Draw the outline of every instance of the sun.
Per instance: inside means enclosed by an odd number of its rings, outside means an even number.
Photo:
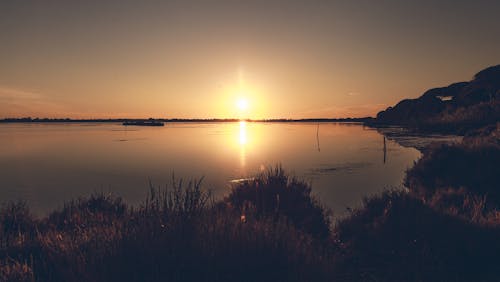
[[[236,103],[236,106],[238,110],[242,112],[247,110],[249,106],[248,100],[244,98],[239,98]]]

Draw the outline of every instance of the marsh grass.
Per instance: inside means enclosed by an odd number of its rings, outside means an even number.
[[[464,145],[437,145],[427,150],[427,153],[407,172],[406,183],[408,187],[419,188],[425,189],[424,193],[433,194],[437,189],[450,187],[463,188],[484,194],[488,193],[490,197],[500,201],[500,190],[498,190],[498,181],[500,173],[500,149],[496,146],[475,147]]]
[[[11,259],[0,262],[0,281],[11,281],[26,282],[30,282],[35,281],[34,276],[33,270],[32,266],[25,262],[21,262]]]
[[[500,224],[498,212],[488,206],[487,195],[471,194],[464,188],[470,176],[464,175],[455,187],[434,189],[424,197],[413,189],[407,191],[389,191],[366,199],[362,207],[353,210],[350,215],[332,225],[327,212],[311,194],[310,185],[286,173],[281,167],[277,166],[249,180],[236,184],[228,196],[216,202],[202,186],[202,180],[183,181],[174,179],[165,187],[157,187],[151,184],[149,196],[137,207],[130,207],[119,198],[101,193],[71,201],[44,218],[37,219],[32,216],[26,203],[20,202],[4,205],[1,210],[0,221],[2,244],[0,248],[0,280],[5,281],[316,281],[496,281],[500,274],[497,269],[500,261]],[[445,157],[424,159],[409,176],[420,185],[443,182],[415,178],[426,176],[420,172],[427,170],[427,162],[449,160]],[[461,173],[469,173],[476,170],[465,170]],[[430,174],[434,177],[447,177]]]
[[[342,260],[336,264],[338,272],[356,275],[354,280],[396,281],[494,281],[498,279],[498,262],[500,262],[499,224],[491,225],[479,224],[446,213],[405,192],[394,191],[384,193],[366,200],[363,208],[354,211],[352,215],[338,223],[334,233],[335,239],[341,247]]]
[[[19,201],[15,202],[10,202],[4,205],[0,209],[0,247],[4,247],[14,245],[18,245],[22,244],[28,239],[35,237],[36,225],[28,207],[26,201]]]
[[[256,219],[267,218],[274,218],[278,220],[285,218],[289,220],[295,227],[306,232],[323,238],[327,238],[330,232],[330,220],[329,213],[311,194],[311,186],[305,182],[287,174],[279,164],[276,168],[271,168],[248,181],[244,181],[233,188],[232,193],[224,200],[238,211],[247,219],[252,217]]]
[[[496,224],[500,207],[500,146],[498,137],[500,127],[497,126],[495,130],[490,130],[487,136],[467,136],[462,144],[446,145],[435,145],[427,148],[422,158],[416,162],[414,166],[407,171],[405,181],[406,185],[416,197],[421,198],[430,205],[454,215],[458,215],[471,221]]]
[[[249,216],[247,221],[241,221],[241,211],[227,199],[215,202],[209,192],[202,189],[201,180],[185,181],[173,179],[171,184],[163,188],[150,185],[150,194],[139,207],[129,207],[119,198],[101,193],[71,201],[42,219],[33,219],[25,203],[12,203],[2,208],[2,238],[8,238],[0,250],[1,274],[14,280],[19,276],[38,281],[249,281],[325,281],[329,270],[329,250],[321,245],[326,239],[298,228],[298,223],[285,216]],[[261,189],[270,189],[278,185],[284,200],[289,189],[298,185],[299,181],[283,182],[284,172],[280,169],[259,177],[259,183],[268,183]],[[317,205],[309,196],[310,187],[298,201],[310,201],[310,203],[301,203],[299,207]],[[244,202],[245,194],[237,197]],[[233,192],[241,188],[235,187]]]

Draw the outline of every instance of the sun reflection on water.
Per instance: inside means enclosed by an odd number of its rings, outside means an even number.
[[[240,121],[239,126],[239,135],[240,155],[240,165],[242,168],[246,166],[246,150],[245,152],[247,142],[248,142],[247,138],[247,134],[246,121]]]
[[[247,134],[246,125],[246,121],[240,121],[239,126],[239,143],[241,146],[245,146],[247,143]]]

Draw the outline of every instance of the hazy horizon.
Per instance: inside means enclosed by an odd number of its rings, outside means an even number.
[[[285,4],[275,1],[140,1],[26,1],[2,1],[0,8],[0,118],[36,117],[81,119],[88,118],[165,118],[220,119],[233,118],[266,119],[338,118],[371,116],[405,98],[416,98],[428,89],[468,80],[479,70],[500,63],[500,27],[497,22],[500,1],[422,1],[418,3],[355,1],[289,1]]]
[[[93,121],[97,121],[104,120],[102,121],[113,120],[139,120],[152,119],[156,120],[189,121],[232,121],[236,122],[243,121],[257,121],[255,122],[264,121],[279,121],[283,120],[292,121],[304,121],[313,120],[311,121],[323,120],[327,121],[336,120],[358,119],[375,118],[370,116],[360,117],[347,117],[343,118],[327,117],[296,118],[263,118],[259,119],[245,118],[190,118],[166,117],[155,116],[141,117],[125,117],[103,118],[81,118],[59,117],[55,117],[51,118],[40,116],[24,116],[20,117],[12,117],[0,118],[0,121],[4,121],[15,120],[21,121],[27,119],[31,119],[32,121],[41,120],[49,120],[51,121],[64,120],[68,119],[74,121],[84,121],[88,120]]]

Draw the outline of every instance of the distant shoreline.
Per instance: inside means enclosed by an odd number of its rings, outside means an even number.
[[[169,123],[184,122],[201,122],[205,123],[212,122],[236,122],[240,121],[255,122],[365,122],[370,121],[374,118],[368,117],[361,118],[321,118],[299,119],[181,119],[177,118],[167,119],[162,118],[156,119],[150,119],[152,120]],[[63,118],[59,119],[37,118],[6,118],[0,120],[0,123],[105,123],[114,123],[118,122],[120,123],[128,121],[139,121],[150,120],[148,119],[128,119],[124,118],[112,119],[77,119]]]

